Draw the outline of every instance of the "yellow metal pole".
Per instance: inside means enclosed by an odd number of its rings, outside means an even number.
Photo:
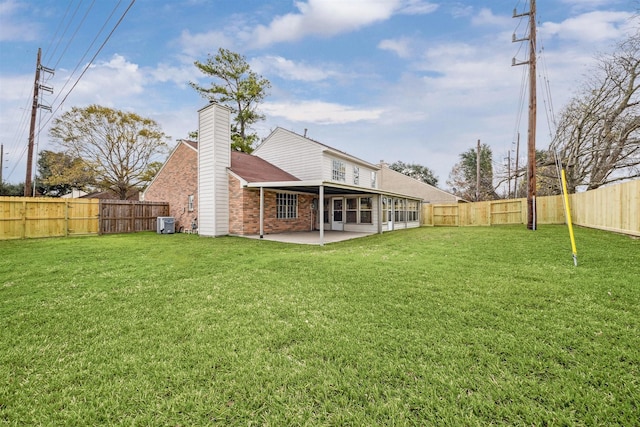
[[[577,266],[577,252],[573,230],[572,225],[571,213],[569,203],[569,199],[567,190],[565,170],[563,168],[561,171],[561,175],[565,209],[565,213],[571,241],[572,254],[575,266]]]

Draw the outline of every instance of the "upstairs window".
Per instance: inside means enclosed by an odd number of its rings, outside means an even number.
[[[354,166],[353,169],[353,184],[355,185],[359,185],[359,168],[358,166]]]
[[[372,171],[371,174],[371,186],[372,188],[376,188],[377,186],[377,173]]]
[[[332,162],[332,180],[334,181],[341,182],[345,182],[346,180],[346,168],[345,163],[339,160],[334,159]]]

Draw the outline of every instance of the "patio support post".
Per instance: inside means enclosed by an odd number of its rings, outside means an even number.
[[[377,218],[378,216],[377,226],[378,230],[378,234],[382,234],[382,199],[383,197],[381,193],[379,196],[378,194],[378,207],[377,212],[378,210]]]
[[[262,239],[264,234],[264,187],[260,186],[260,203],[259,216],[260,232],[259,230],[260,235],[260,239]]]
[[[320,242],[320,246],[324,246],[324,186],[320,184],[319,189],[318,205],[319,219],[319,230]]]

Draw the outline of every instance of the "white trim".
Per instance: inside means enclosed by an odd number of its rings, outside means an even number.
[[[293,188],[300,187],[318,187],[323,186],[332,188],[343,189],[350,191],[356,191],[362,193],[383,195],[400,198],[405,198],[422,202],[421,198],[404,194],[387,191],[377,188],[363,187],[340,183],[333,181],[309,180],[311,181],[281,181],[259,182],[253,182],[245,184],[247,188],[271,188],[280,191],[287,191],[285,190],[279,190],[285,187],[289,187]],[[292,192],[296,190],[288,190]]]

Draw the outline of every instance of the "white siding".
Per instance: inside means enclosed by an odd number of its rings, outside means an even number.
[[[228,169],[230,165],[230,110],[217,104],[210,104],[199,111],[198,184],[198,214],[199,234],[207,236],[219,236],[229,234],[229,210]]]
[[[359,167],[359,182],[358,186],[366,188],[372,188],[371,183],[371,173],[376,171],[376,170],[334,155],[330,153],[325,152],[323,156],[322,165],[322,180],[327,181],[333,181],[333,159],[341,161],[345,164],[346,177],[344,183],[345,184],[350,185],[354,185],[354,166]]]
[[[322,163],[322,146],[306,138],[281,128],[278,128],[258,147],[254,150],[253,154],[290,173],[299,179],[304,180],[318,180],[323,178]]]

